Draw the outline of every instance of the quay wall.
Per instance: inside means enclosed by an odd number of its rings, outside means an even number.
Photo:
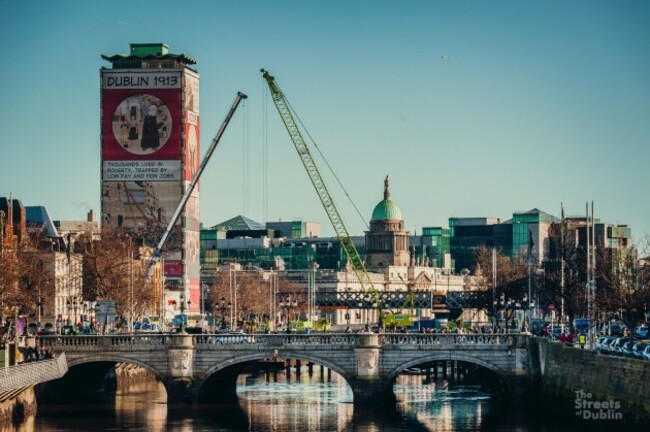
[[[596,413],[615,426],[617,420],[623,420],[623,423],[650,423],[650,362],[636,359],[603,355],[596,352],[543,339],[535,338],[532,345],[537,345],[540,378],[539,382],[542,397],[547,401],[552,401],[559,411],[573,417],[594,421]]]
[[[21,424],[25,421],[33,421],[34,415],[36,414],[37,406],[35,394],[33,387],[29,387],[22,390],[18,393],[7,398],[2,398],[0,405],[0,430],[4,430],[13,426],[11,425]],[[31,430],[29,427],[25,430]]]

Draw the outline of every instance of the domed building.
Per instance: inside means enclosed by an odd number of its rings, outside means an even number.
[[[373,271],[380,271],[390,266],[396,266],[400,267],[409,265],[409,233],[404,230],[404,222],[400,209],[390,198],[388,175],[384,182],[384,199],[375,206],[370,222],[370,230],[365,232],[365,264],[367,269]]]

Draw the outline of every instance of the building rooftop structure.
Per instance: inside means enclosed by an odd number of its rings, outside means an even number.
[[[138,69],[142,68],[146,69],[157,68],[180,68],[197,63],[195,59],[184,54],[170,54],[168,45],[162,43],[132,43],[130,46],[130,54],[101,55],[102,58],[112,63],[113,69],[127,69],[131,68]]]
[[[267,227],[263,224],[241,215],[239,215],[232,218],[222,222],[210,228],[212,230],[223,230],[227,231],[236,230],[240,231],[247,230],[263,230]]]
[[[372,212],[371,221],[378,220],[403,219],[401,212],[399,208],[390,198],[390,193],[388,189],[388,177],[385,178],[384,185],[384,199],[377,204]]]
[[[28,228],[38,228],[42,229],[46,236],[54,238],[60,236],[55,224],[52,220],[46,207],[42,206],[26,206],[26,217]]]

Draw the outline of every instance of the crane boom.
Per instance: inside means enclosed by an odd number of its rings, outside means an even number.
[[[150,278],[156,265],[160,261],[162,254],[162,250],[170,234],[172,229],[179,217],[185,205],[189,199],[199,179],[216,147],[242,99],[246,99],[248,95],[238,92],[236,97],[229,111],[220,128],[215,136],[202,161],[198,169],[194,175],[169,222],[167,227],[158,244],[147,267],[147,279]]]
[[[264,78],[268,84],[273,101],[304,166],[334,229],[337,237],[352,268],[361,285],[363,291],[372,295],[375,302],[379,305],[379,293],[374,287],[363,261],[354,244],[317,167],[308,147],[292,114],[288,103],[283,93],[275,81],[275,79],[268,71],[261,69]]]

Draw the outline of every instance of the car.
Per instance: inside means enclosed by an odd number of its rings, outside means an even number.
[[[635,333],[634,335],[636,339],[649,339],[649,331],[650,329],[646,326],[640,326],[635,329]]]
[[[647,361],[650,361],[650,344],[646,346],[643,352],[643,359]]]
[[[629,342],[631,339],[624,337],[619,337],[613,342],[611,346],[612,354],[618,356],[622,356],[624,355],[623,351],[623,347],[625,343]]]
[[[619,338],[615,336],[611,336],[607,338],[607,339],[603,344],[603,353],[609,355],[615,355],[615,345],[614,345]]]
[[[553,340],[555,340],[559,339],[562,333],[562,328],[560,327],[554,327],[551,332],[550,335]]]
[[[610,346],[612,342],[616,339],[616,337],[608,336],[601,341],[599,347],[598,345],[598,350],[601,354],[605,354],[606,355],[610,353]]]
[[[78,328],[72,325],[65,325],[67,326],[63,326],[61,330],[61,335],[76,335]]]
[[[637,341],[633,346],[632,351],[634,359],[635,358],[639,359],[643,359],[643,353],[646,348],[646,347],[650,345],[650,341]]]
[[[610,334],[616,336],[622,336],[627,329],[627,327],[623,324],[615,323],[610,326]]]
[[[620,355],[629,358],[634,357],[633,348],[634,344],[635,344],[634,340],[629,340],[623,344],[620,350]]]

